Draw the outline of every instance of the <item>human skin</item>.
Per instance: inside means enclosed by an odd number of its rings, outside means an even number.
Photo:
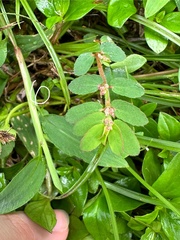
[[[0,240],[65,240],[67,239],[68,231],[69,219],[67,214],[63,211],[59,210],[55,210],[56,218],[57,218],[57,222],[52,232],[53,233],[50,233],[32,221],[22,212],[18,212],[4,215],[0,215]]]

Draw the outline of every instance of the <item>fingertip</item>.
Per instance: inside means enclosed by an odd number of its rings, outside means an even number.
[[[56,218],[57,218],[57,222],[53,230],[52,234],[55,238],[53,239],[56,239],[56,236],[58,240],[59,238],[57,237],[61,237],[61,239],[66,239],[68,235],[69,227],[69,217],[67,213],[63,210],[55,210]]]

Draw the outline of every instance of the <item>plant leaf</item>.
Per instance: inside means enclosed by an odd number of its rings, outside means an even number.
[[[108,239],[112,239],[113,236],[111,232],[112,227],[111,225],[111,221],[108,208],[107,205],[106,200],[103,194],[101,192],[101,194],[95,197],[91,203],[84,211],[83,216],[83,220],[85,224],[85,225],[89,232],[93,237],[93,239],[103,240]]]
[[[1,55],[0,62],[0,67],[3,65],[6,59],[7,55],[7,38],[6,38],[0,41],[0,57]]]
[[[95,112],[87,115],[83,118],[77,122],[76,123],[74,126],[73,131],[74,134],[78,136],[82,136],[92,127],[97,124],[102,123],[103,123],[103,121],[105,117],[104,113],[100,112]]]
[[[147,60],[146,59],[146,58],[140,55],[136,54],[132,54],[130,55],[124,60],[120,62],[118,62],[111,64],[111,68],[113,69],[118,68],[125,68],[129,74],[130,73],[131,73],[137,70],[145,64]]]
[[[114,107],[115,111],[115,113],[116,117],[132,125],[137,126],[142,126],[148,123],[148,120],[145,114],[137,107],[128,102],[121,100],[116,100],[112,101],[112,107]]]
[[[66,120],[70,123],[75,123],[80,120],[87,115],[94,112],[101,111],[99,110],[103,109],[103,107],[100,103],[96,102],[88,102],[81,104],[73,107],[69,109],[66,115]]]
[[[144,93],[144,89],[135,79],[127,78],[113,78],[110,83],[112,88],[112,91],[117,94],[128,97],[132,98],[136,98],[141,97]]]
[[[149,149],[149,151],[147,151],[145,156],[143,160],[142,171],[143,176],[146,182],[151,185],[155,182],[160,175],[161,173],[161,165],[159,160],[157,156],[157,152],[153,149]]]
[[[121,133],[121,137],[123,141],[123,146],[121,156],[125,158],[125,157],[130,156],[128,155],[134,156],[138,155],[140,151],[140,146],[138,141],[135,135],[135,134],[129,126],[125,123],[120,120],[115,120],[114,122],[118,127],[119,128]],[[114,140],[115,142],[115,139]]]
[[[43,199],[39,199],[31,202],[26,205],[25,210],[24,210],[26,214],[31,220],[47,230],[47,231],[52,232],[53,229],[56,223],[56,217],[55,213],[50,204],[50,200],[47,198],[40,197]]]
[[[18,173],[15,176],[12,180],[2,192],[0,192],[0,201],[1,203],[0,208],[0,214],[4,214],[13,211],[22,206],[30,200],[38,191],[44,179],[45,175],[45,164],[43,160],[38,157],[37,157],[33,159]]]
[[[55,8],[52,0],[34,0],[38,9],[47,17],[51,17],[57,15],[56,13],[56,9]]]
[[[134,1],[132,0],[120,0],[122,1],[116,0],[110,0],[108,6],[107,15],[107,19],[110,26],[121,28],[126,21],[129,17],[136,13],[137,10],[136,9],[134,5]]]
[[[166,113],[161,112],[159,113],[158,124],[158,131],[161,138],[163,139],[172,141],[176,141],[180,140],[180,125],[179,121],[174,118],[174,117],[169,115]]]
[[[161,26],[162,25],[173,32],[178,33],[180,33],[179,18],[180,20],[180,12],[172,12],[170,13],[169,13],[166,15],[165,16],[161,22]]]
[[[72,0],[74,1],[70,1],[70,5],[68,10],[65,16],[65,19],[63,20],[67,21],[78,20],[80,18],[81,18],[90,11],[97,5],[94,1],[90,0],[83,0],[85,1],[79,0],[74,0],[76,1]]]
[[[161,194],[165,197],[168,198],[176,198],[180,197],[180,183],[179,185],[180,179],[179,171],[180,167],[180,153],[177,153],[173,159],[171,161],[167,167],[167,168],[154,183],[152,186]]]
[[[75,156],[83,160],[88,163],[91,161],[94,156],[96,151],[89,152],[85,152],[80,149],[80,138],[79,138],[73,134],[73,126],[68,123],[65,119],[64,117],[56,115],[50,114],[52,115],[48,115],[41,118],[43,130],[51,142],[59,149],[65,154],[69,156]],[[120,156],[118,156],[111,151],[109,147],[108,147],[104,153],[100,156],[99,163],[100,166],[117,168],[128,167],[128,163],[125,160],[125,159]]]
[[[70,91],[76,94],[83,95],[96,92],[97,90],[98,92],[98,86],[103,82],[102,78],[98,75],[93,74],[91,75],[84,75],[77,78],[72,81],[71,82],[68,87]]]
[[[124,140],[122,136],[121,131],[118,126],[117,126],[114,121],[114,123],[112,129],[109,133],[108,135],[108,139],[109,145],[112,151],[113,152],[118,155],[122,155],[122,154],[124,147]]]
[[[102,123],[98,124],[97,124],[90,128],[85,134],[81,140],[80,145],[81,150],[86,151],[91,151],[95,149],[101,144],[102,140],[103,132],[104,128],[104,124]]]
[[[83,75],[87,73],[91,67],[94,61],[94,57],[92,53],[93,52],[85,52],[87,53],[83,53],[79,55],[75,62],[74,67],[74,74],[78,76]]]
[[[145,38],[148,45],[154,52],[158,54],[165,50],[165,47],[166,49],[168,43],[168,39],[167,39],[160,34],[146,27],[145,28]]]
[[[38,152],[38,145],[39,145],[37,140],[33,125],[32,124],[29,117],[26,115],[20,115],[22,116],[14,117],[11,121],[11,123],[13,127],[17,132],[19,137],[28,151],[31,155],[33,157],[37,156]]]
[[[156,2],[158,1],[151,0],[147,0],[145,7],[145,17],[148,18],[154,15],[155,14],[169,2],[169,0],[163,0]]]
[[[118,62],[123,60],[127,57],[126,56],[123,50],[115,44],[108,36],[108,39],[106,40],[110,39],[109,41],[102,42],[101,45],[101,50],[103,53],[104,54],[109,58],[110,58],[110,60],[114,62]]]

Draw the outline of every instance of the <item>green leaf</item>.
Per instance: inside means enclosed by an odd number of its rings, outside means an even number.
[[[117,126],[114,121],[114,123],[112,129],[109,133],[108,135],[108,139],[109,145],[112,151],[113,152],[118,155],[122,155],[123,150],[124,146],[123,140],[124,140],[122,136],[121,131],[118,126]]]
[[[13,211],[27,203],[38,191],[44,179],[45,175],[45,165],[43,160],[38,157],[33,159],[19,172],[15,176],[9,184],[3,190],[0,194],[0,203],[1,201],[0,210],[0,214],[4,214]]]
[[[168,43],[168,39],[167,39],[160,34],[146,27],[145,28],[145,38],[148,45],[154,52],[158,54],[165,50],[165,47],[166,49]]]
[[[80,138],[73,134],[73,126],[68,123],[65,119],[64,117],[56,115],[50,114],[52,115],[48,115],[41,118],[43,130],[47,136],[50,141],[59,149],[65,154],[69,156],[75,156],[83,160],[88,163],[91,161],[95,154],[95,151],[91,152],[85,152],[80,149]],[[112,152],[109,147],[108,147],[104,153],[100,156],[99,163],[100,166],[109,167],[116,167],[114,168],[123,167],[128,167],[128,163],[125,160],[125,159],[113,153]]]
[[[122,1],[116,0],[110,0],[108,5],[107,14],[107,19],[110,26],[121,28],[125,22],[126,22],[129,17],[136,13],[137,10],[136,9],[134,5],[134,1],[132,0],[120,0]]]
[[[6,59],[7,55],[7,38],[6,38],[0,41],[0,57],[1,55],[0,60],[0,67],[3,65]]]
[[[96,92],[97,90],[98,92],[98,86],[103,82],[102,78],[98,75],[93,74],[91,75],[84,75],[79,77],[75,79],[70,83],[68,87],[70,91],[76,94],[82,95]]]
[[[50,200],[48,198],[42,197],[41,198],[31,202],[26,205],[25,210],[24,210],[26,214],[31,220],[47,230],[47,231],[52,232],[53,229],[56,223],[56,217],[55,213],[50,204]]]
[[[131,73],[137,70],[145,64],[147,60],[146,59],[146,58],[140,55],[136,54],[132,54],[130,55],[124,60],[120,62],[118,62],[111,64],[111,68],[113,69],[118,68],[124,68],[126,69],[128,73]]]
[[[53,4],[56,11],[56,14],[62,17],[65,15],[68,10],[70,4],[70,0],[53,0]]]
[[[38,143],[34,129],[34,128],[30,119],[27,115],[20,115],[22,116],[14,117],[11,121],[11,123],[13,127],[17,132],[19,137],[28,151],[31,155],[33,157],[37,155],[38,153]]]
[[[157,152],[153,149],[149,149],[149,151],[147,151],[145,156],[143,160],[142,171],[143,176],[146,182],[151,185],[154,183],[161,174],[161,165],[159,160],[157,156]]]
[[[43,45],[44,47],[44,43],[42,39],[39,34],[35,34],[37,35],[15,35],[15,36],[18,46],[21,46],[21,50],[25,58],[26,57],[31,53],[31,52],[36,50],[37,49],[42,47]],[[51,29],[47,29],[45,32],[46,35],[49,39],[52,36],[53,32],[53,30]],[[13,47],[12,49],[10,45],[9,50],[9,52],[10,50],[12,55],[13,51]]]
[[[85,52],[87,53],[80,54],[76,60],[74,66],[74,74],[78,76],[83,75],[87,73],[91,67],[94,61],[94,57],[92,53],[93,52]]]
[[[81,239],[85,240],[85,237],[89,234],[83,222],[84,221],[82,221],[77,217],[73,215],[71,215],[70,218],[69,233],[68,237],[70,240],[74,240]],[[88,239],[86,240],[90,240],[92,239]]]
[[[180,177],[179,173],[180,165],[180,153],[177,153],[173,159],[172,159],[167,168],[154,183],[152,186],[161,194],[165,197],[168,198],[175,198],[180,197]]]
[[[136,98],[141,97],[144,93],[144,89],[135,79],[127,78],[113,78],[110,83],[111,85],[112,91],[117,94],[128,97],[132,98]]]
[[[102,108],[103,110],[103,106],[100,103],[96,102],[87,102],[82,104],[81,104],[73,107],[69,109],[66,115],[66,120],[70,123],[75,123],[80,120],[87,115],[94,112],[101,111]]]
[[[4,145],[0,143],[0,159],[4,159],[7,158],[12,151],[15,145],[15,142],[13,141],[5,144]]]
[[[180,125],[179,121],[174,118],[174,117],[169,115],[166,113],[161,112],[159,113],[158,124],[158,131],[161,138],[163,139],[172,141],[176,141],[180,140]]]
[[[53,3],[53,0],[34,0],[38,9],[47,17],[51,17],[57,15],[56,10]]]
[[[132,125],[136,126],[140,126],[144,125],[148,123],[148,120],[146,116],[139,108],[128,102],[121,100],[116,100],[112,101],[112,106],[115,110],[115,116],[120,119]]]
[[[180,20],[180,12],[172,12],[170,13],[169,13],[166,15],[165,16],[161,22],[161,26],[162,25],[173,32],[178,33],[180,33],[179,18]]]
[[[80,145],[81,150],[86,151],[91,151],[95,149],[102,143],[102,139],[104,127],[104,124],[102,123],[98,124],[97,124],[90,128],[86,133],[81,140]]]
[[[110,197],[113,208],[115,212],[121,212],[130,211],[135,209],[144,204],[144,203],[141,202],[127,197],[120,194],[118,194],[115,192],[108,190]]]
[[[108,40],[110,41],[102,42],[101,45],[101,49],[102,53],[106,55],[106,56],[111,59],[110,60],[114,62],[123,61],[126,57],[126,56],[123,50],[119,47],[108,37],[107,41]]]
[[[152,103],[154,102],[150,103],[147,103],[141,106],[140,109],[145,113],[147,117],[150,117],[157,107],[157,103]]]
[[[104,113],[100,112],[95,112],[87,115],[83,118],[77,122],[76,123],[74,126],[73,131],[74,134],[78,136],[82,136],[92,127],[97,124],[102,123],[103,123],[103,121],[105,117]]]
[[[121,155],[124,157],[130,156],[128,155],[134,156],[138,155],[140,151],[140,146],[138,141],[135,135],[135,134],[129,126],[125,123],[119,120],[115,120],[114,123],[115,124],[117,125],[120,130],[121,134],[121,137],[123,141],[123,146]],[[116,139],[113,140],[116,141]]]
[[[158,240],[170,240],[168,239],[163,236],[162,238],[160,234],[155,232],[155,231],[152,230],[152,226],[151,228],[147,227],[149,228],[146,228],[145,235],[144,233],[141,237],[141,240],[148,240],[146,239],[151,240],[149,239]]]
[[[53,17],[48,17],[46,20],[46,26],[49,30],[50,29],[57,23],[62,21],[62,17],[58,16],[51,16]]]
[[[88,192],[88,187],[87,182],[82,185],[78,187],[78,188],[74,193],[69,196],[69,200],[72,204],[73,202],[73,209],[71,213],[72,214],[79,217],[80,216],[82,215],[82,212],[84,208],[84,206],[87,200]],[[61,181],[63,188],[63,192],[65,192],[71,187],[75,184],[80,177],[82,172],[82,168],[81,170],[74,166],[73,167],[70,173],[61,174]]]
[[[65,16],[65,19],[63,20],[68,21],[77,20],[81,18],[90,11],[97,5],[94,1],[90,0],[83,0],[85,1],[79,0],[74,0],[76,1],[72,0],[74,1],[70,1],[70,5],[68,10]]]
[[[89,205],[84,211],[83,216],[83,220],[87,229],[94,239],[98,240],[113,239],[112,236],[113,236],[111,232],[112,230],[111,221],[108,208],[107,205],[106,200],[103,194],[101,192],[101,194],[97,196],[93,199]]]
[[[161,227],[163,231],[167,237],[168,240],[172,240],[179,239],[180,233],[180,229],[179,225],[180,217],[178,216],[170,210],[168,209],[163,208],[160,212],[159,210],[159,218],[161,222]]]
[[[0,70],[0,97],[2,95],[8,80],[8,75],[5,74],[2,70],[1,68]]]
[[[155,14],[169,2],[169,0],[153,1],[155,0],[147,0],[145,8],[145,17],[148,18],[154,15]]]

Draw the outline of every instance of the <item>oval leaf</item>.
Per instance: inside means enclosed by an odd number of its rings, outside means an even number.
[[[125,123],[119,120],[115,120],[114,122],[120,130],[121,134],[121,137],[123,141],[123,147],[121,155],[125,158],[126,157],[130,155],[130,156],[134,156],[138,155],[140,151],[140,147],[139,142],[136,137],[135,134],[129,126]]]
[[[144,93],[144,89],[135,79],[125,78],[113,78],[110,83],[112,88],[112,91],[117,94],[128,97],[132,98],[136,98],[141,97]]]
[[[103,123],[103,121],[105,117],[104,113],[100,112],[96,112],[89,114],[76,123],[73,129],[73,133],[78,136],[82,136],[93,126],[100,123]]]
[[[126,68],[127,72],[130,73],[131,73],[137,70],[145,64],[147,60],[146,59],[146,58],[140,55],[136,54],[132,54],[130,55],[123,61],[111,64],[111,68],[113,69],[118,68]]]
[[[66,120],[70,123],[75,123],[87,115],[94,112],[100,111],[103,107],[100,103],[96,102],[88,102],[81,104],[77,106],[75,106],[68,110],[67,114],[66,115]]]
[[[84,75],[79,77],[75,79],[70,83],[68,87],[70,91],[76,94],[82,95],[96,92],[97,90],[98,92],[98,86],[103,82],[102,78],[98,75],[93,74],[91,75]]]
[[[153,1],[155,0],[147,0],[145,8],[145,17],[148,18],[154,15],[155,14],[169,2],[169,0]]]
[[[56,14],[60,16],[61,17],[63,17],[67,11],[69,7],[70,3],[70,0],[53,0],[53,4],[55,8],[56,12]]]
[[[121,155],[123,151],[123,144],[124,146],[123,140],[120,129],[119,128],[115,123],[113,126],[113,128],[110,132],[108,136],[108,139],[109,145],[112,151],[113,152],[118,155]]]
[[[74,66],[74,74],[78,76],[86,74],[91,67],[94,61],[94,57],[92,53],[91,52],[87,52],[87,53],[80,54],[78,58],[76,60]]]
[[[103,42],[101,45],[101,51],[109,58],[110,58],[111,61],[116,62],[124,60],[126,57],[126,56],[123,50],[119,47],[112,41],[108,41],[110,42]]]
[[[54,6],[52,1],[48,0],[34,0],[37,7],[46,17],[51,17],[57,15],[56,12],[56,10]]]
[[[148,45],[154,52],[158,54],[162,52],[167,46],[168,42],[168,39],[164,38],[163,36],[152,30],[146,27],[145,28],[145,38]]]
[[[45,166],[44,161],[43,161],[38,157],[31,160],[12,180],[2,192],[0,192],[0,214],[8,213],[15,210],[20,207],[27,203],[38,191],[44,179],[45,175]]]
[[[134,1],[132,0],[120,0],[122,1],[116,0],[110,0],[109,2],[107,14],[107,18],[108,22],[111,26],[121,28],[126,21],[129,17],[136,13],[136,9],[134,5]]]
[[[161,138],[167,140],[174,141],[178,141],[180,138],[180,124],[178,120],[177,120],[173,117],[165,113],[160,112],[158,120],[158,131]]]
[[[165,16],[161,22],[161,26],[162,25],[168,29],[176,33],[180,33],[180,27],[179,22],[180,16],[180,12],[172,12],[170,13],[169,13]]]
[[[102,137],[104,128],[104,124],[96,124],[96,125],[89,129],[82,139],[80,143],[80,147],[82,151],[91,151],[95,149],[100,145],[102,141]]]
[[[115,113],[116,117],[132,125],[137,126],[142,126],[148,123],[148,120],[146,116],[139,108],[128,102],[121,100],[114,100],[112,103],[112,107],[116,108],[115,109]]]
[[[70,5],[68,10],[65,16],[65,21],[69,21],[76,20],[83,17],[86,14],[94,8],[97,4],[96,5],[95,1],[89,0],[84,1],[80,0],[74,0],[70,2]]]

